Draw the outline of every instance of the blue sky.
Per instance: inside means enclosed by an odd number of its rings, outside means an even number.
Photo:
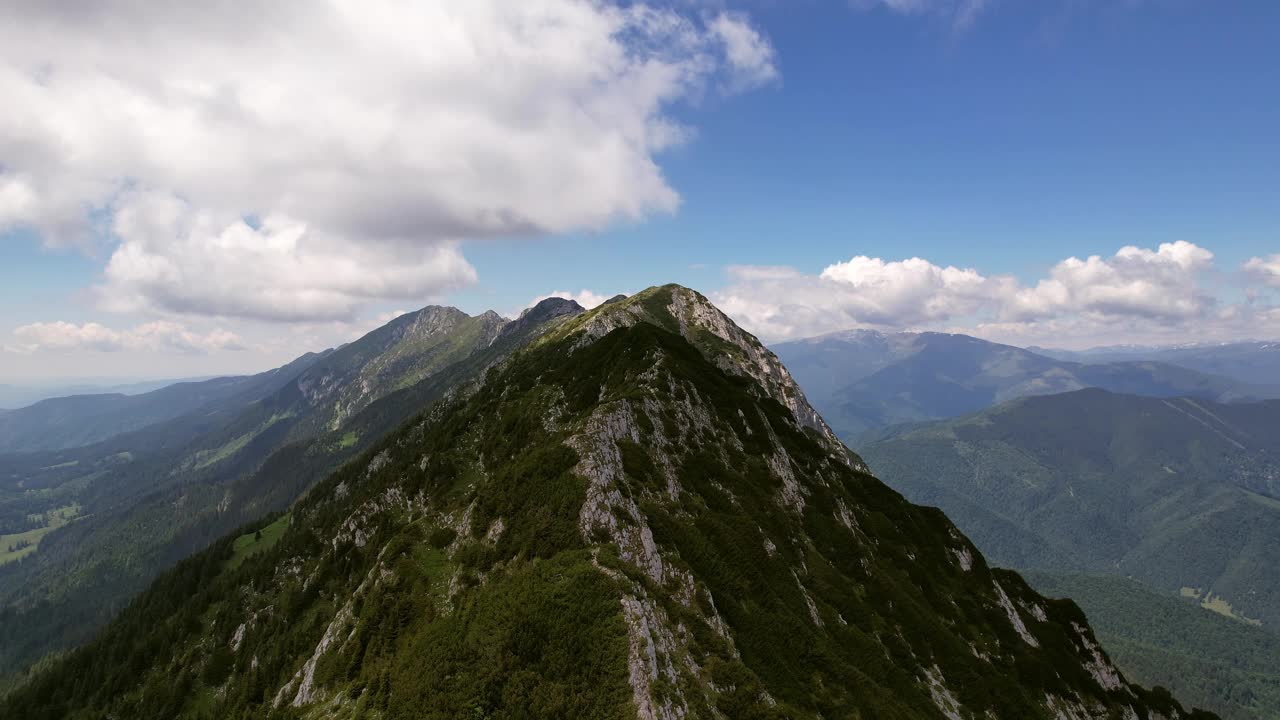
[[[1172,342],[1280,333],[1280,66],[1275,52],[1280,5],[1268,2],[1031,0],[810,2],[661,7],[693,28],[676,44],[700,43],[698,53],[671,62],[698,80],[652,93],[622,70],[592,82],[590,98],[569,81],[549,86],[577,105],[634,94],[642,121],[681,127],[672,143],[646,129],[640,150],[612,172],[589,134],[561,153],[559,135],[542,140],[535,152],[485,136],[485,155],[458,153],[458,166],[492,165],[493,178],[472,178],[487,204],[538,217],[509,225],[457,222],[474,211],[442,218],[405,209],[463,201],[435,189],[452,178],[443,170],[419,199],[397,186],[362,202],[406,214],[392,242],[369,238],[390,221],[329,212],[325,199],[298,202],[291,188],[314,175],[248,175],[256,194],[242,197],[211,179],[220,168],[200,165],[183,174],[101,154],[90,173],[71,154],[47,170],[20,123],[0,124],[0,178],[85,182],[99,217],[77,233],[34,202],[7,212],[0,194],[0,382],[7,377],[201,374],[268,367],[303,351],[351,338],[395,312],[435,302],[510,314],[551,291],[610,295],[674,280],[702,290],[762,338],[778,339],[854,327],[957,329],[1006,341],[1076,346],[1125,341]],[[213,256],[225,243],[168,245],[162,229],[141,239],[108,230],[114,217],[150,217],[169,205],[119,200],[140,186],[178,199],[183,218],[208,210],[210,226],[286,208],[329,253],[282,265],[292,276],[285,290],[320,301],[278,313],[279,300],[243,301],[257,286],[234,287],[241,299],[218,297],[217,287],[183,295],[210,266],[210,282],[235,284],[238,255]],[[45,47],[0,52],[7,69],[49,64],[70,79],[94,57],[72,51],[76,30],[38,17],[49,29]],[[295,275],[332,264],[333,256],[350,260],[386,287],[352,294],[345,279],[313,287]],[[355,142],[331,162],[362,166],[362,180],[379,174],[376,153]],[[159,257],[185,272],[170,288],[144,273]],[[272,148],[238,146],[236,173],[272,157]],[[44,102],[69,115],[86,110],[54,83]],[[136,152],[166,158],[164,133],[134,139]],[[145,18],[181,38],[195,18]],[[282,74],[276,80],[323,94],[313,77]],[[467,18],[474,36],[492,30],[493,18]],[[329,144],[297,147],[298,157],[322,157]],[[228,40],[196,33],[194,41],[218,50]],[[612,108],[603,116],[624,125],[637,119]],[[0,79],[0,92],[32,92],[10,80]],[[405,264],[429,282],[394,275]],[[411,78],[422,68],[381,65]],[[533,58],[549,57],[553,46],[532,46]],[[180,79],[187,85],[203,68],[193,64]],[[568,170],[543,170],[572,154]],[[539,84],[549,72],[512,78]],[[593,121],[603,149],[612,136]],[[248,75],[214,78],[234,87]],[[121,250],[136,245],[149,265]],[[658,48],[659,60],[685,51]],[[576,60],[609,62],[607,54]]]

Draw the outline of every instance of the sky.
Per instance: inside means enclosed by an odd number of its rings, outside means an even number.
[[[694,287],[767,343],[854,328],[956,331],[1014,344],[1064,347],[1280,339],[1280,6],[1268,0],[660,0],[619,4],[581,0],[365,2],[282,0],[248,20],[233,4],[149,4],[122,0],[0,4],[0,384],[89,377],[175,377],[258,371],[355,338],[398,314],[433,303],[514,316],[542,296],[570,295],[585,305],[671,281]]]

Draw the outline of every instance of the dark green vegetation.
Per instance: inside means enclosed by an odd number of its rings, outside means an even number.
[[[616,718],[1050,718],[1189,717],[1166,692],[1130,686],[1113,670],[1074,603],[1042,599],[1014,573],[992,569],[939,511],[914,506],[870,476],[812,413],[775,358],[692,291],[667,285],[586,313],[485,371],[482,379],[370,447],[298,500],[278,541],[232,565],[236,543],[269,524],[248,525],[164,574],[92,643],[50,666],[2,701],[0,716],[31,718],[149,717]]]
[[[912,501],[941,507],[993,562],[1022,570],[1130,577],[1166,601],[1208,616],[1210,610],[1229,617],[1242,634],[1271,633],[1280,625],[1280,424],[1280,401],[1226,405],[1191,399],[1156,399],[1085,390],[1061,395],[1024,398],[964,418],[887,430],[859,448],[874,469]],[[1143,641],[1113,646],[1140,677],[1168,683],[1184,668],[1175,661],[1187,648],[1164,642],[1184,629],[1183,623],[1168,628],[1165,636],[1142,635]],[[1227,711],[1253,707],[1240,698],[1272,698],[1280,662],[1277,655],[1267,676],[1210,674],[1192,696]],[[1122,642],[1127,621],[1110,613],[1118,604],[1099,603],[1094,618]],[[1204,644],[1197,649],[1200,662],[1230,664],[1233,656],[1219,652],[1230,643]],[[1260,717],[1274,717],[1280,708],[1269,704]]]
[[[1187,396],[1206,400],[1229,401],[1243,398],[1280,397],[1280,388],[1262,387],[1161,362],[1138,361],[1086,364],[1050,358],[1021,349],[962,335],[935,333],[885,333],[857,331],[780,344],[773,348],[820,411],[842,437],[851,439],[864,432],[895,424],[953,417],[978,411],[1018,397],[1066,392],[1093,386],[1115,392],[1160,397]]]
[[[508,324],[489,314],[471,318],[453,309],[431,308],[405,315],[349,345],[278,371],[273,391],[250,404],[215,406],[82,448],[0,457],[0,516],[24,520],[48,508],[79,503],[83,517],[42,537],[38,551],[0,567],[0,676],[20,670],[45,654],[83,643],[162,570],[204,548],[233,529],[286,507],[317,481],[423,409],[562,318],[582,310],[570,301],[550,300]]]
[[[1050,597],[1070,597],[1084,609],[1104,645],[1120,667],[1136,682],[1168,686],[1177,697],[1197,705],[1214,709],[1225,718],[1256,719],[1280,717],[1280,636],[1206,611],[1192,603],[1152,591],[1134,581],[1118,577],[1094,576],[1058,576],[1031,572],[1027,578],[1037,590]]]

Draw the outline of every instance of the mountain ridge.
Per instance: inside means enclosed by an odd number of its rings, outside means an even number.
[[[296,363],[273,372],[284,375],[271,395],[211,422],[201,414],[118,436],[93,446],[30,456],[0,456],[0,464],[19,471],[9,481],[21,501],[21,487],[46,487],[55,493],[46,501],[56,505],[77,502],[82,518],[49,532],[30,556],[0,568],[0,676],[28,664],[46,652],[80,643],[160,570],[207,546],[232,528],[286,506],[320,477],[453,389],[544,329],[582,310],[576,303],[555,299],[541,304],[510,323],[491,312],[472,317],[455,309],[433,307],[400,316],[357,341],[313,356],[303,368]]]
[[[1089,362],[1142,359],[1159,361],[1207,373],[1231,377],[1273,390],[1280,381],[1280,342],[1272,341],[1250,340],[1246,341],[1210,343],[1191,343],[1169,346],[1118,346],[1094,348],[1082,351],[1069,351],[1046,348],[1034,349],[1042,354],[1061,359]]]
[[[854,455],[803,415],[807,403],[774,357],[693,291],[666,285],[576,317],[486,369],[483,376],[375,444],[294,504],[280,539],[232,567],[230,536],[163,576],[101,636],[2,700],[4,709],[30,718],[213,712],[248,717],[459,717],[811,718],[862,715],[886,719],[930,717],[1196,718],[1165,693],[1132,686],[1114,669],[1073,603],[1040,598],[1013,572],[994,570],[938,510],[913,506],[862,470]]]

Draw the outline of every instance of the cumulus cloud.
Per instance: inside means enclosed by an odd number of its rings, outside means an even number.
[[[731,87],[738,90],[748,89],[776,81],[779,77],[774,48],[741,14],[721,13],[708,23],[709,31],[723,43],[726,58],[735,71],[731,79]]]
[[[1011,276],[985,275],[977,269],[940,266],[922,258],[895,260],[859,256],[831,265],[815,276],[787,267],[736,266],[729,268],[730,284],[713,296],[723,309],[750,330],[772,341],[855,328],[894,330],[953,330],[1016,343],[1092,343],[1126,341],[1136,338],[1183,340],[1191,322],[1204,337],[1237,338],[1262,333],[1280,333],[1280,311],[1260,303],[1230,304],[1206,291],[1202,278],[1212,271],[1213,253],[1188,241],[1177,241],[1151,249],[1127,246],[1108,257],[1067,258],[1053,266],[1045,277],[1028,286]],[[1268,262],[1256,259],[1246,266],[1253,272],[1264,272]]]
[[[1131,246],[1123,247],[1112,257],[1091,256],[1082,260],[1072,256],[1053,267],[1049,276],[1034,287],[1020,290],[1005,309],[1005,314],[1014,319],[1025,319],[1050,317],[1067,312],[1095,313],[1105,315],[1126,315],[1157,319],[1173,319],[1194,317],[1202,314],[1215,303],[1198,285],[1198,277],[1212,266],[1213,253],[1185,240],[1160,245],[1155,251]]]
[[[939,266],[920,258],[892,261],[857,255],[847,261],[830,265],[815,277],[787,267],[734,266],[729,269],[731,284],[714,296],[721,308],[758,334],[775,339],[804,336],[853,327],[908,327],[945,322],[983,310],[994,297],[1009,294],[1012,279],[982,276],[977,270]]]
[[[370,298],[400,300],[436,294],[475,281],[458,243],[479,238],[520,237],[604,227],[613,221],[675,211],[680,200],[658,166],[657,154],[691,135],[671,110],[714,89],[737,93],[777,79],[773,47],[740,13],[694,14],[642,3],[612,4],[583,0],[368,2],[287,0],[255,8],[251,23],[235,3],[141,4],[125,0],[89,3],[22,3],[0,6],[0,97],[7,99],[0,123],[0,230],[33,227],[49,245],[93,244],[108,226],[110,260],[100,294],[106,306],[278,320],[346,318]]]
[[[413,300],[473,283],[477,274],[452,241],[393,249],[377,243],[354,243],[310,229],[305,223],[282,215],[270,215],[254,226],[244,220],[193,209],[186,203],[165,193],[135,193],[117,203],[113,229],[121,241],[104,270],[105,283],[96,288],[102,308],[117,312],[136,312],[150,309],[179,314],[206,314],[268,320],[352,319],[367,302],[378,299]]]
[[[532,307],[542,301],[554,297],[569,299],[574,301],[586,309],[591,309],[603,303],[614,295],[600,294],[587,289],[583,289],[576,293],[565,291],[554,291],[544,295],[537,296],[529,302],[526,308]]]
[[[80,324],[59,321],[28,324],[13,330],[14,344],[5,348],[14,352],[29,353],[42,351],[65,352],[95,351],[100,352],[116,352],[134,350],[146,350],[157,351],[170,350],[193,354],[201,354],[219,350],[242,350],[246,347],[238,336],[224,329],[215,329],[206,333],[193,332],[180,324],[167,321],[158,321],[142,324],[128,330],[115,330],[93,322]]]
[[[1249,275],[1270,286],[1280,288],[1280,254],[1274,254],[1267,257],[1253,257],[1243,264],[1244,269]]]

